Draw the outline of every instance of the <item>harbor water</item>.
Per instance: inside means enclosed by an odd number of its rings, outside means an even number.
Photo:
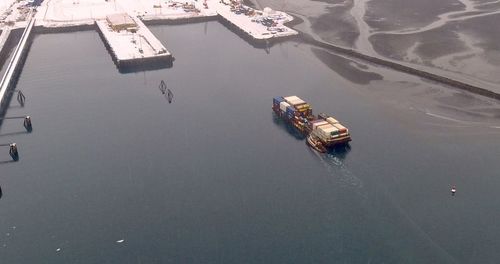
[[[0,143],[16,142],[19,147],[20,161],[12,163],[6,149],[0,149],[0,263],[431,263],[493,263],[499,258],[500,180],[500,143],[499,116],[485,118],[449,110],[452,104],[474,105],[493,114],[500,108],[496,102],[371,65],[363,65],[299,42],[290,41],[274,45],[269,51],[254,47],[216,21],[184,25],[150,27],[175,58],[172,68],[120,74],[96,31],[36,35],[16,86],[27,96],[25,107],[12,100],[5,116],[32,115],[33,131],[27,134],[20,120],[7,120],[0,126]],[[272,113],[272,97],[297,95],[311,104],[315,113],[323,112],[333,115],[349,128],[353,139],[349,148],[322,155],[313,151]],[[172,102],[157,88],[162,79],[173,94]],[[449,194],[452,184],[457,186],[456,196]]]

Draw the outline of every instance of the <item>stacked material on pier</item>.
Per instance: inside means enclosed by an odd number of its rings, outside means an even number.
[[[128,15],[129,14],[123,13],[117,13],[119,14],[114,14],[106,16],[106,20],[111,28],[116,31],[127,30],[131,31],[132,30],[137,30],[137,25],[133,18]]]
[[[152,62],[159,62],[166,65],[171,63],[171,55],[163,45],[139,19],[128,15],[119,14],[110,16],[105,20],[100,20],[96,21],[100,33],[104,41],[112,54],[115,61],[119,67],[138,66],[144,65],[143,63],[147,61]]]
[[[285,26],[284,24],[293,20],[293,17],[283,12],[275,11],[270,9],[266,9],[267,12],[263,12],[241,4],[233,2],[229,4],[219,3],[216,6],[217,13],[226,21],[233,25],[257,42],[270,40],[271,39],[291,36],[299,34],[298,32]]]

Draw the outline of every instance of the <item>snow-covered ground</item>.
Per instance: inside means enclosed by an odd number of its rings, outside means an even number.
[[[168,57],[171,55],[163,45],[150,31],[139,19],[134,19],[138,27],[137,32],[133,33],[126,30],[122,30],[118,32],[111,29],[106,20],[99,20],[96,22],[100,30],[110,46],[118,62],[128,60],[158,57]]]
[[[30,12],[33,9],[27,5],[29,1],[25,0],[18,1],[14,0],[0,0],[0,26],[5,27],[3,26],[25,27],[27,23],[26,24],[27,17]]]
[[[171,20],[210,17],[219,15],[257,40],[261,40],[298,34],[296,31],[284,26],[284,23],[291,21],[293,17],[283,12],[275,11],[268,8],[263,12],[246,8],[241,10],[252,11],[245,14],[241,13],[237,14],[231,6],[219,0],[119,0],[45,0],[36,10],[35,18],[37,26],[52,27],[64,27],[82,25],[90,25],[96,23],[106,39],[118,61],[155,57],[169,56],[171,55],[142,22],[149,20]],[[28,13],[33,9],[27,6],[28,0],[0,0],[0,11],[3,11],[1,20],[5,32],[12,27],[24,27],[28,18]],[[118,32],[109,29],[106,20],[107,15],[126,13],[140,25],[137,33],[131,33],[126,31]],[[273,21],[265,21],[270,25],[264,25],[263,19],[268,19]]]
[[[207,0],[204,6],[205,1],[201,0],[176,1],[170,0],[122,0],[118,1],[90,0],[45,0],[38,9],[37,17],[37,25],[42,25],[48,27],[63,27],[71,25],[76,25],[93,24],[95,20],[105,19],[106,15],[117,13],[127,13],[134,17],[138,17],[145,21],[150,20],[170,20],[200,17],[211,17],[219,14],[251,36],[256,39],[265,39],[293,35],[297,34],[297,32],[282,25],[294,18],[285,13],[276,11],[271,15],[277,23],[276,27],[269,28],[260,23],[252,22],[258,16],[247,16],[243,14],[236,14],[230,10],[230,6],[222,3],[218,0]],[[187,2],[194,5],[198,11],[185,11],[182,4]]]
[[[212,16],[218,15],[213,8],[204,9],[202,1],[191,1],[201,12],[185,12],[181,5],[184,1],[179,1],[137,0],[106,1],[102,0],[46,0],[38,9],[37,20],[37,24],[47,26],[61,26],[93,23],[94,20],[103,19],[110,14],[126,12],[132,16],[140,17],[144,20],[161,19],[171,19]]]
[[[166,19],[187,18],[200,16],[203,17],[215,16],[217,15],[215,2],[219,2],[211,0],[207,1],[208,8],[204,8],[202,0],[196,1],[169,1],[147,0],[138,1],[136,0],[123,0],[119,1],[130,14],[140,16],[143,20],[162,19]],[[185,12],[181,4],[187,2],[193,4],[200,11],[199,13],[193,12]]]
[[[298,32],[283,25],[285,23],[293,20],[293,17],[283,12],[276,11],[272,11],[264,15],[257,14],[252,16],[248,16],[244,14],[237,14],[231,11],[229,6],[222,4],[218,4],[217,13],[230,22],[238,27],[251,36],[255,39],[262,40],[268,39],[276,37],[282,37],[294,35],[298,34]],[[261,23],[257,21],[265,17],[272,18],[278,25],[270,27],[265,26]]]

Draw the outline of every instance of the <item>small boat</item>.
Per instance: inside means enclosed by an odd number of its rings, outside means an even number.
[[[327,150],[323,144],[321,143],[319,139],[311,134],[309,134],[306,140],[307,144],[317,151],[321,153],[326,153],[327,151]]]

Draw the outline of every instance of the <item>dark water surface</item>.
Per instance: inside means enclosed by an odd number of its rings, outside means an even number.
[[[498,130],[481,126],[465,128],[447,126],[427,115],[414,112],[399,112],[360,93],[362,86],[342,77],[314,57],[310,48],[290,42],[273,47],[270,54],[254,48],[217,22],[187,25],[152,27],[153,31],[176,57],[173,68],[154,71],[119,74],[96,31],[36,36],[17,86],[29,97],[23,108],[14,99],[6,114],[10,116],[28,114],[33,116],[33,132],[27,135],[19,120],[7,120],[0,129],[0,143],[14,141],[19,144],[20,162],[13,163],[4,148],[0,153],[0,184],[3,195],[0,200],[0,263],[457,263],[495,263],[500,256],[500,216],[498,192],[500,185],[500,138]],[[315,112],[332,113],[350,128],[354,139],[350,150],[321,156],[293,136],[271,113],[272,96],[296,94],[313,104]],[[163,78],[175,96],[170,105],[157,87]],[[458,194],[453,198],[449,191],[452,184],[457,184]]]

